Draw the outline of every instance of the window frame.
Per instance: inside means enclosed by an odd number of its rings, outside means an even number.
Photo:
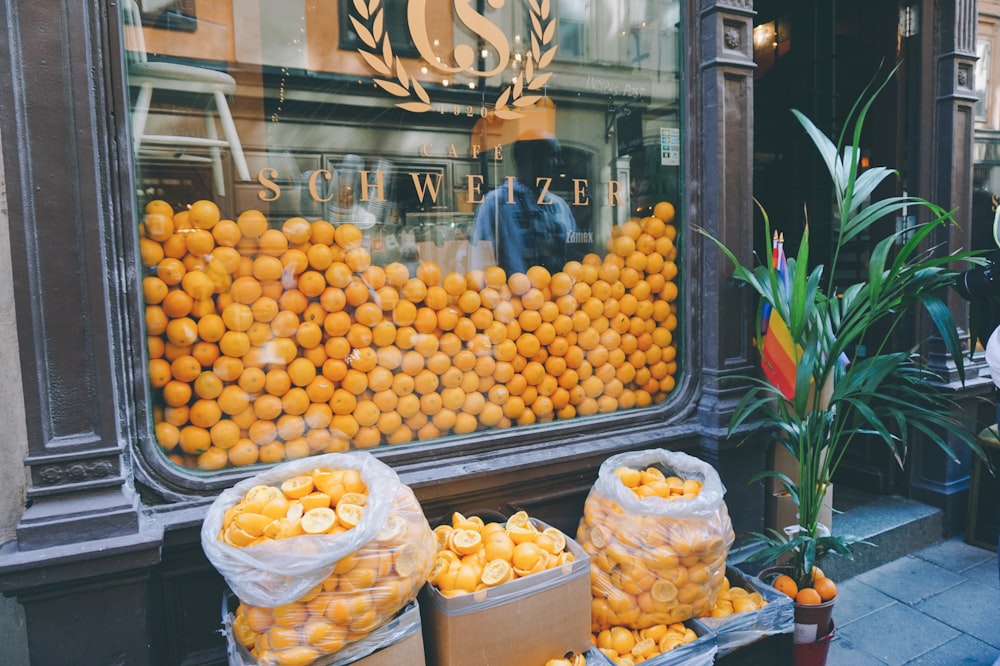
[[[689,427],[685,422],[691,415],[691,407],[696,401],[699,380],[694,365],[686,318],[678,315],[677,342],[678,383],[663,402],[646,407],[532,425],[479,431],[466,435],[452,435],[429,441],[415,441],[398,447],[381,445],[369,451],[395,468],[429,473],[428,482],[446,482],[473,459],[488,458],[503,466],[517,467],[522,458],[559,457],[568,445],[589,441],[581,450],[602,451],[603,442],[614,433],[643,430],[655,425],[663,426],[665,432],[687,432]],[[261,469],[262,464],[203,473],[179,468],[164,459],[152,435],[152,397],[147,381],[137,380],[145,385],[137,388],[142,403],[137,410],[140,423],[135,456],[143,485],[168,499],[212,494]],[[683,271],[687,229],[681,219],[678,225],[679,278],[680,294],[676,302],[680,313],[691,298]],[[130,153],[121,171],[129,178],[132,192],[138,168]],[[135,225],[125,225],[129,244],[137,247],[139,234]],[[143,333],[136,332],[131,344],[141,351],[144,347]],[[141,270],[136,254],[128,259],[130,272]],[[684,181],[685,166],[683,162],[680,186],[682,198],[687,185]],[[677,99],[678,113],[683,124],[683,99]],[[130,132],[120,138],[125,145],[131,145]],[[602,103],[601,93],[592,92],[595,102]],[[464,98],[465,91],[453,91],[453,97]],[[140,356],[138,367],[144,368],[145,358]],[[142,322],[141,303],[137,321]],[[325,75],[337,79],[337,73]],[[577,67],[574,62],[564,66]]]

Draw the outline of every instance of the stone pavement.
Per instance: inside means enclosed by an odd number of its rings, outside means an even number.
[[[1000,664],[1000,579],[997,553],[967,544],[959,536],[923,548],[845,580],[839,584],[839,598],[834,608],[835,636],[831,644],[827,665],[832,666],[862,666],[918,664],[947,666]]]

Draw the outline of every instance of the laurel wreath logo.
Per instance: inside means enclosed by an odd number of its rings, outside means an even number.
[[[384,8],[381,0],[353,0],[355,10],[360,18],[349,16],[361,41],[371,50],[358,49],[358,53],[372,69],[385,78],[373,78],[374,83],[393,96],[406,100],[394,105],[408,111],[420,113],[430,111],[432,107],[430,96],[418,80],[409,74],[402,59],[394,54],[388,32],[384,26]],[[542,99],[542,95],[536,93],[546,85],[553,72],[544,71],[553,60],[558,46],[552,44],[556,31],[556,20],[551,14],[551,0],[529,0],[531,25],[531,50],[527,54],[524,68],[500,94],[493,106],[492,113],[498,118],[505,120],[521,118],[524,114],[516,110],[532,106]]]

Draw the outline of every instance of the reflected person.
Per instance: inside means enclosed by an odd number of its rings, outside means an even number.
[[[569,257],[568,243],[577,236],[577,227],[569,205],[551,190],[552,183],[562,169],[561,146],[553,134],[541,132],[531,132],[520,136],[513,146],[513,154],[516,176],[499,184],[497,188],[487,194],[476,213],[473,232],[473,243],[482,240],[492,242],[498,265],[509,275],[516,272],[526,272],[529,267],[539,264],[554,273],[562,270]]]

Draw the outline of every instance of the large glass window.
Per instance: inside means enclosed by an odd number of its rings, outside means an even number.
[[[680,377],[681,160],[679,0],[388,1],[126,3],[124,22],[145,316],[153,452],[167,463],[203,474],[335,451],[411,445],[490,430],[548,427],[549,422],[589,423],[636,410],[663,409]]]

